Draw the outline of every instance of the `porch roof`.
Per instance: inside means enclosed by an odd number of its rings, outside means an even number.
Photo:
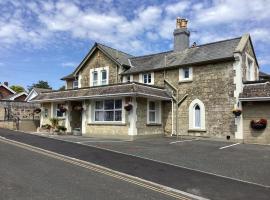
[[[265,82],[261,81],[259,82],[249,82],[249,83],[244,85],[243,92],[240,94],[239,99],[241,101],[270,101],[270,82]]]
[[[130,83],[125,83],[109,85],[83,88],[60,91],[55,91],[45,92],[41,93],[31,101],[34,102],[43,102],[62,101],[69,100],[88,99],[92,99],[108,97],[118,97],[131,96],[146,97],[164,100],[170,100],[171,98],[170,94],[163,88],[159,87],[151,86],[135,82]]]

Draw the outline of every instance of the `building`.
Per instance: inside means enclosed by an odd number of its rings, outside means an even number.
[[[40,88],[34,87],[29,93],[25,99],[25,101],[30,102],[30,101],[41,93],[44,92],[48,92],[52,90],[50,89]]]
[[[18,101],[24,101],[28,94],[25,92],[21,92],[17,93],[8,86],[8,82],[6,82],[2,83],[4,84],[0,83],[0,100]]]
[[[42,110],[41,124],[49,123],[48,118],[53,117],[58,117],[70,132],[76,128],[80,128],[83,134],[103,136],[131,137],[155,135],[184,135],[234,139],[257,142],[255,138],[246,137],[250,129],[249,119],[265,117],[269,120],[269,115],[250,115],[247,107],[242,108],[242,101],[246,98],[245,92],[250,87],[250,83],[255,83],[259,81],[259,67],[250,36],[246,34],[240,37],[201,45],[194,44],[190,47],[189,40],[190,32],[187,26],[187,20],[178,18],[176,24],[176,28],[173,33],[174,37],[174,50],[143,56],[134,56],[101,44],[96,43],[72,74],[62,78],[66,83],[66,90],[42,93],[32,100],[42,104]],[[243,110],[244,114],[237,116],[232,113],[233,109]],[[270,108],[267,103],[266,107],[258,107],[263,114]],[[263,134],[269,136],[269,129],[265,129]],[[261,143],[269,143],[270,139],[265,140]],[[269,83],[263,86],[269,88]],[[269,92],[263,94],[270,96]]]

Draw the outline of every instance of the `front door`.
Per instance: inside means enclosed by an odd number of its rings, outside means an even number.
[[[72,102],[71,105],[72,109],[71,112],[70,116],[71,114],[71,119],[70,123],[71,127],[71,130],[77,129],[79,128],[81,132],[82,128],[82,102]]]

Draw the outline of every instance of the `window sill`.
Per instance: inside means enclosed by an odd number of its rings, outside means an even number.
[[[206,132],[206,129],[199,129],[193,128],[195,129],[188,129],[188,132]]]
[[[60,120],[65,120],[67,118],[65,117],[54,117]]]
[[[118,122],[90,122],[92,123],[88,123],[88,125],[98,125],[111,126],[111,125],[116,126],[126,126],[126,123]]]
[[[189,83],[194,81],[191,79],[187,79],[185,80],[179,80],[178,84],[179,83]]]
[[[150,126],[162,126],[162,124],[160,123],[148,123],[145,125]]]

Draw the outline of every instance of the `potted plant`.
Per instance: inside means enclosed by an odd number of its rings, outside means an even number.
[[[63,106],[62,106],[59,108],[60,112],[64,113],[68,110]]]
[[[57,118],[50,118],[51,125],[54,130],[56,129],[59,123],[59,119]]]
[[[65,133],[67,129],[65,126],[58,125],[57,128],[57,129],[59,132],[57,133],[61,133],[59,134],[64,133]]]
[[[256,130],[261,130],[266,128],[267,124],[267,120],[265,119],[262,119],[258,120],[251,120],[250,125],[252,126],[250,127]]]
[[[232,109],[234,110],[232,111],[235,116],[240,116],[242,112],[242,110],[237,108],[234,108],[236,109]]]
[[[129,103],[125,105],[124,108],[126,111],[131,111],[133,106],[131,106],[133,105]]]

